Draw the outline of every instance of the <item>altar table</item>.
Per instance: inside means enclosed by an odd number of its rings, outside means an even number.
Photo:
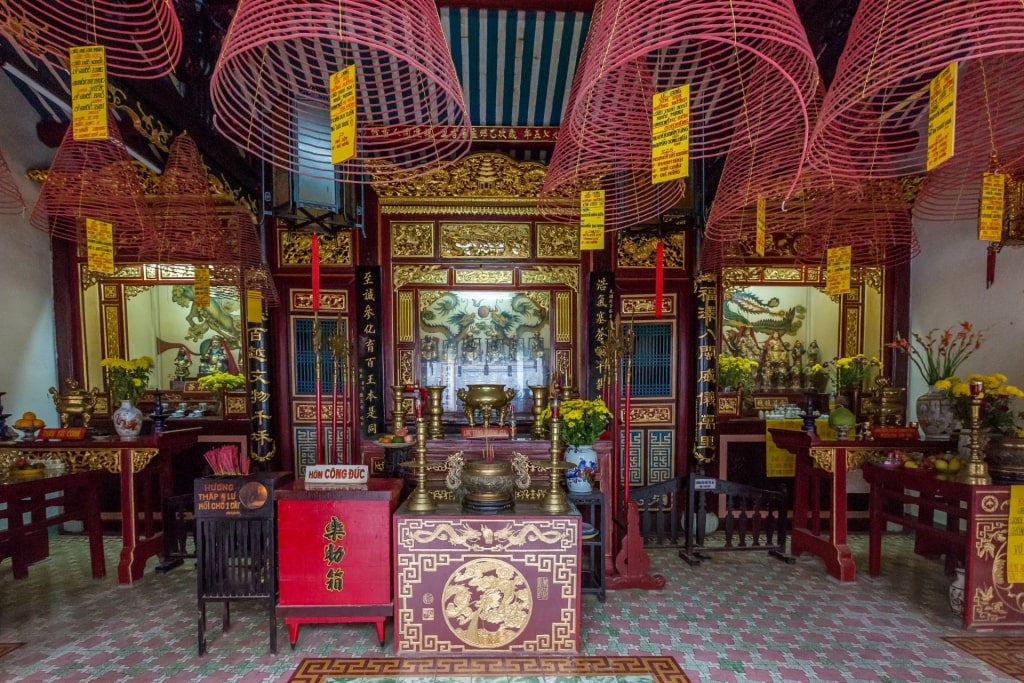
[[[399,508],[393,519],[395,582],[395,652],[398,656],[449,654],[473,655],[482,653],[529,654],[546,653],[573,654],[579,651],[580,604],[581,518],[575,507],[562,516],[542,513],[537,503],[520,501],[513,512],[478,514],[465,512],[455,503],[440,502],[436,511],[425,514],[408,512],[406,504]]]
[[[777,445],[790,451],[796,456],[793,509],[793,527],[791,533],[791,554],[795,556],[808,553],[822,558],[829,574],[840,581],[847,582],[856,580],[856,570],[851,551],[847,543],[847,473],[860,468],[873,458],[884,458],[889,451],[896,450],[931,453],[944,451],[949,445],[947,441],[928,441],[901,439],[879,439],[868,441],[823,441],[811,432],[783,429],[771,429],[770,433]],[[822,506],[822,488],[827,489],[829,497],[826,508]],[[827,529],[823,530],[825,513],[827,513]]]
[[[48,527],[71,521],[82,521],[89,541],[92,578],[103,578],[106,574],[100,511],[99,492],[103,474],[98,471],[68,471],[51,469],[31,478],[14,477],[0,478],[0,504],[6,504],[6,509],[0,511],[0,519],[6,520],[7,528],[0,531],[0,558],[12,557],[14,579],[22,579],[28,577],[28,565],[49,556]],[[60,513],[47,517],[48,508],[61,508]]]
[[[886,521],[914,529],[918,539],[934,550],[952,554],[965,568],[963,627],[968,628],[1024,628],[1024,584],[1009,584],[1006,580],[1007,540],[1010,486],[970,485],[962,482],[937,479],[932,473],[889,465],[867,464],[863,473],[870,486],[871,521],[869,543],[869,574],[874,577],[880,575],[882,539]],[[943,512],[947,516],[941,525],[936,522],[934,512]],[[917,506],[917,514],[911,511],[910,505]]]
[[[201,429],[167,430],[161,434],[146,435],[131,441],[106,440],[58,441],[23,441],[0,444],[0,468],[9,467],[19,456],[38,461],[51,460],[62,462],[66,468],[104,471],[118,475],[120,490],[120,509],[122,534],[122,548],[117,570],[119,583],[128,584],[141,579],[148,559],[164,552],[163,532],[156,529],[155,511],[161,510],[161,499],[173,489],[171,458],[195,443]]]
[[[551,444],[550,440],[534,439],[474,439],[449,437],[427,441],[428,476],[428,487],[435,497],[451,498],[452,494],[445,486],[445,461],[452,454],[461,452],[467,460],[483,457],[485,446],[493,453],[493,457],[510,459],[514,453],[521,453],[529,459],[531,480],[530,490],[526,494],[547,490],[549,471],[544,464],[550,460]],[[613,529],[613,512],[616,508],[616,502],[612,497],[612,442],[608,440],[599,440],[593,444],[597,455],[598,470],[594,473],[594,487],[605,492],[608,498],[603,508],[602,529]],[[397,449],[371,441],[365,444],[361,450],[361,464],[367,465],[372,476],[393,476],[395,465],[389,461],[389,456],[398,452],[405,458],[415,459],[415,442],[407,449],[403,447]],[[606,576],[615,574],[614,560],[618,549],[618,534],[609,534],[606,538],[604,553],[604,564]],[[408,480],[414,478],[411,472],[405,472]]]

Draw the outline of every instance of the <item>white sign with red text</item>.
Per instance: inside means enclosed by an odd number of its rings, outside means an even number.
[[[304,479],[306,489],[318,487],[323,488],[345,487],[351,485],[367,484],[369,475],[368,466],[362,465],[311,465],[306,467]]]

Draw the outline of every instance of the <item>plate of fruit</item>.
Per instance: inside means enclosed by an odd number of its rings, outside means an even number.
[[[397,433],[381,435],[376,441],[384,448],[407,448],[415,443],[415,437],[408,433],[408,429],[402,427]]]
[[[21,478],[25,479],[40,476],[45,472],[45,466],[40,463],[34,463],[23,457],[19,457],[15,462],[13,466],[9,471],[12,478]]]

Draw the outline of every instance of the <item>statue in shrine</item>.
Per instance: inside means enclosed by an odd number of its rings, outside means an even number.
[[[804,360],[807,352],[802,342],[798,338],[793,344],[790,352],[792,359],[792,369],[796,372],[803,374]]]
[[[438,338],[433,336],[428,335],[423,337],[421,347],[421,360],[427,362],[433,362],[438,360],[439,356],[439,347]]]
[[[815,338],[810,343],[807,350],[807,366],[812,367],[821,363],[821,350]]]
[[[177,381],[183,381],[187,379],[191,370],[192,360],[192,356],[191,351],[184,345],[179,348],[176,356],[173,361],[174,369],[173,379]]]
[[[766,341],[764,346],[765,360],[765,365],[768,369],[768,374],[774,386],[779,386],[788,382],[790,351],[778,332],[773,332]]]
[[[198,372],[198,378],[217,372],[223,372],[233,374],[238,374],[238,370],[233,357],[223,337],[218,335],[203,341],[200,346],[200,358]]]

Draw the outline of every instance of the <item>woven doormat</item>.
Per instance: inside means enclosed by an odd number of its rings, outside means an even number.
[[[0,642],[0,658],[9,653],[26,644],[22,642],[12,643]]]
[[[1024,681],[1024,636],[1008,636],[987,635],[983,636],[952,636],[942,638],[964,651],[978,658],[1003,673],[1020,681]]]
[[[655,683],[692,683],[672,657],[571,657],[549,656],[516,656],[512,657],[434,657],[397,659],[375,658],[308,658],[303,660],[290,679],[290,683],[326,683],[350,679],[415,677],[445,680],[466,677],[479,678],[493,676],[515,681],[517,677],[566,677],[575,680],[589,676],[647,676]]]

